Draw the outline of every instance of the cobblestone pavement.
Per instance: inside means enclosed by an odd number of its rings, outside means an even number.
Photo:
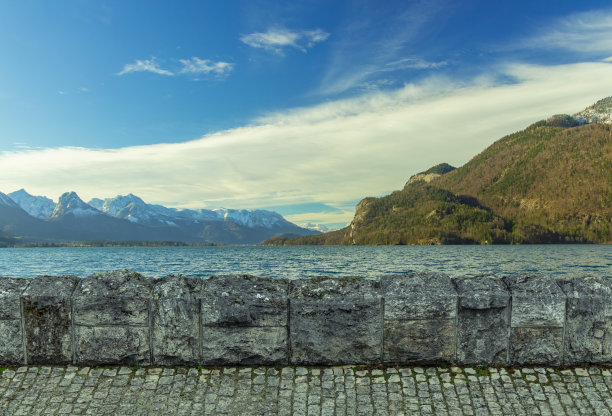
[[[612,415],[612,369],[596,367],[565,369],[541,368],[506,369],[502,368],[413,367],[407,368],[365,369],[346,367],[314,368],[297,367],[209,368],[143,368],[113,367],[106,368],[29,366],[17,368],[0,369],[0,415],[66,414],[71,415],[209,415],[218,414],[243,415],[464,415]]]

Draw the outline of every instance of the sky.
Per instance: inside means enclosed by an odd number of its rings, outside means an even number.
[[[85,200],[134,193],[150,203],[189,208],[272,208],[299,225],[335,230],[351,221],[356,203],[366,196],[382,196],[402,187],[409,177],[443,161],[459,167],[499,138],[555,114],[577,112],[612,93],[612,6],[609,1],[482,1],[470,0],[390,1],[270,1],[266,0],[198,1],[4,1],[0,13],[0,191],[6,193],[21,189],[56,200],[65,191],[75,191]]]

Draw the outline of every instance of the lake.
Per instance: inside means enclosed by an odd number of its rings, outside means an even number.
[[[453,276],[466,275],[471,276],[490,273],[504,275],[531,272],[554,276],[599,276],[612,278],[612,245],[562,245],[462,246],[322,246],[288,247],[235,246],[227,247],[73,247],[51,248],[0,248],[0,276],[11,277],[32,277],[44,274],[53,275],[72,274],[84,278],[95,272],[127,268],[152,277],[181,273],[188,276],[208,276],[216,274],[244,273],[262,276],[295,278],[328,275],[351,275],[371,277],[419,271],[443,272]]]

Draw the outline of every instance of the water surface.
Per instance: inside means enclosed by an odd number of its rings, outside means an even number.
[[[84,278],[95,272],[126,268],[154,277],[180,273],[190,276],[208,276],[216,274],[245,273],[263,276],[296,278],[326,275],[354,275],[368,277],[379,277],[383,275],[421,271],[443,272],[452,276],[490,274],[504,275],[531,272],[554,276],[599,276],[612,278],[612,245],[570,245],[462,246],[327,246],[281,247],[242,246],[230,247],[73,247],[51,248],[10,248],[0,249],[0,276],[17,277],[31,277],[44,274],[52,275],[71,274]]]

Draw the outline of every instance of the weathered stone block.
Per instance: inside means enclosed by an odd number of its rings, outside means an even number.
[[[565,312],[566,296],[553,278],[543,276],[525,275],[520,275],[503,278],[510,291],[512,298],[511,326],[508,365],[561,365],[562,357],[563,329],[565,318]]]
[[[431,320],[415,320],[401,321],[397,320],[385,321],[384,326],[384,362],[400,364],[441,364],[454,362],[456,332],[454,320]]]
[[[247,275],[226,275],[224,276],[213,276],[204,281],[202,289],[202,324],[206,326],[286,326],[288,313],[288,280],[265,278]]]
[[[373,363],[380,362],[382,351],[382,301],[379,282],[353,277],[329,278],[323,277],[291,281],[290,298],[290,328],[291,362],[295,364],[328,364]]]
[[[252,364],[265,365],[288,364],[288,339],[286,327],[203,327],[203,333],[202,364],[207,365],[248,365]]]
[[[30,279],[16,278],[10,278],[0,277],[0,320],[21,320],[20,306],[21,296],[28,286]]]
[[[526,328],[518,327],[511,328],[509,346],[509,365],[550,365],[552,366],[561,364],[561,358],[563,332],[563,328]]]
[[[21,320],[0,320],[0,364],[25,364],[23,344],[23,333],[21,325]]]
[[[76,363],[82,365],[150,365],[149,327],[112,326],[94,327],[76,326],[75,331],[76,355]]]
[[[0,278],[0,363],[5,364],[21,364],[25,363],[24,348],[24,336],[22,328],[21,315],[21,296],[28,286],[30,279]]]
[[[413,274],[385,276],[381,279],[383,294],[385,301],[385,307],[384,316],[385,320],[446,319],[454,319],[456,315],[456,308],[457,296],[456,291],[449,276],[438,273],[411,273]]]
[[[549,327],[556,328],[563,327],[565,318],[565,308],[566,296],[557,284],[553,278],[543,276],[527,275],[517,275],[503,278],[511,293],[512,297],[512,306],[511,327],[531,327],[535,328],[544,327]]]
[[[398,364],[437,363],[451,363],[455,358],[457,294],[449,276],[435,273],[415,273],[406,275],[385,276],[381,280],[384,302],[384,351],[383,358],[385,362]]]
[[[283,364],[288,362],[287,318],[288,314],[288,294],[289,282],[285,280],[244,275],[226,275],[224,276],[213,276],[203,281],[201,295],[202,347],[202,362],[211,365]]]
[[[152,279],[144,277],[137,273],[126,270],[120,270],[94,274],[82,280],[75,291],[74,300],[75,325],[148,325],[148,304],[151,294]]]
[[[478,365],[505,364],[507,360],[510,302],[510,295],[501,279],[491,276],[480,276],[476,277],[460,277],[453,279],[456,287],[458,296],[457,343],[456,359],[459,364],[466,365]]]
[[[202,280],[197,278],[188,278],[184,276],[168,276],[155,281],[152,294],[152,338],[153,364],[158,365],[181,365],[198,364],[200,360],[200,299]]]
[[[556,280],[567,296],[567,307],[564,346],[564,364],[568,365],[589,364],[607,364],[612,363],[612,280],[603,278],[590,278],[584,279],[577,278],[573,279]]]
[[[28,364],[67,364],[72,362],[73,355],[72,346],[72,331],[71,298],[73,291],[79,280],[76,276],[63,276],[57,277],[41,276],[33,279],[22,296],[25,325],[27,360]]]

